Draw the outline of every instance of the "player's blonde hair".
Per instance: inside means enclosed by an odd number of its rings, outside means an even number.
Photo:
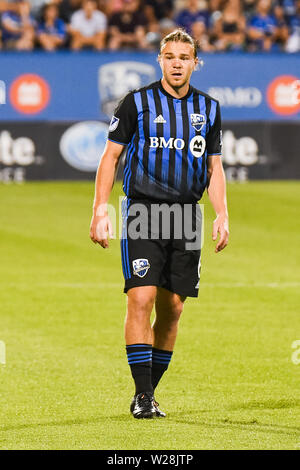
[[[160,45],[160,50],[159,55],[161,55],[162,51],[162,50],[167,43],[172,41],[173,42],[179,42],[188,43],[193,47],[194,57],[195,59],[197,56],[197,50],[198,46],[197,41],[192,38],[184,29],[180,28],[179,28],[174,31],[170,33],[161,40]]]

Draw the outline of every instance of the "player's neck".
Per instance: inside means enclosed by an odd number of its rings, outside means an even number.
[[[161,84],[165,91],[166,91],[175,98],[179,98],[178,99],[182,98],[188,94],[189,88],[189,84],[188,82],[186,83],[181,87],[173,87],[166,81],[164,77],[161,80]]]

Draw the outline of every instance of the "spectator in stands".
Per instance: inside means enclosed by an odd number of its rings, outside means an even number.
[[[243,13],[247,21],[254,15],[256,6],[257,0],[242,0],[242,5]]]
[[[275,5],[279,5],[283,9],[284,15],[285,18],[288,24],[290,19],[295,16],[296,12],[296,8],[297,0],[276,0]]]
[[[248,26],[248,31],[247,31],[249,43],[248,48],[249,51],[270,51],[272,48],[277,34],[276,25],[276,21],[275,17],[271,12],[271,0],[258,0],[255,13],[250,19]]]
[[[97,0],[98,8],[99,10],[104,12],[109,17],[113,14],[122,10],[123,6],[123,0],[108,0],[110,1],[104,0]]]
[[[173,8],[174,10],[173,0],[145,0],[144,5],[145,3],[145,14],[147,18],[149,25],[149,29],[152,30],[152,25],[156,25],[162,20],[166,18],[171,18],[173,15]]]
[[[199,51],[206,52],[213,52],[215,49],[214,45],[211,44],[210,39],[207,28],[205,23],[200,21],[197,21],[192,24],[192,36],[197,42]]]
[[[1,12],[14,11],[18,11],[19,9],[19,4],[17,3],[13,3],[7,2],[4,0],[0,0],[0,14]],[[0,49],[2,49],[2,36],[1,25],[1,21],[0,23]]]
[[[56,3],[59,7],[59,17],[67,24],[69,24],[71,20],[72,14],[81,9],[82,5],[82,0],[56,0]]]
[[[224,1],[225,0],[209,0],[208,4],[209,18],[209,29],[211,40],[214,40],[213,33],[215,23],[219,20],[222,14],[222,5]]]
[[[139,0],[124,0],[124,4],[122,10],[111,16],[109,23],[109,40],[108,47],[113,50],[126,47],[132,48],[147,49],[149,46],[146,39],[147,24],[147,20],[142,11],[139,11],[140,4]]]
[[[167,17],[162,19],[161,19],[159,23],[160,38],[162,39],[164,37],[168,34],[174,31],[177,27],[177,26],[175,22],[172,18]]]
[[[273,10],[274,15],[276,22],[276,32],[274,40],[275,40],[275,44],[282,50],[285,46],[289,35],[288,26],[285,18],[284,11],[283,7],[279,4],[275,4]]]
[[[176,24],[173,19],[174,11],[173,0],[145,0],[144,5],[144,10],[148,23],[148,33],[146,37],[149,44],[151,44],[155,49],[159,48],[159,44],[162,38],[171,32],[176,28]]]
[[[98,50],[104,49],[105,43],[107,20],[105,15],[101,12],[97,10],[97,5],[95,0],[83,0],[82,8],[74,13],[71,18],[71,23],[69,27],[69,32],[71,35],[71,47],[73,50],[77,50],[88,47],[89,48],[94,48]]]
[[[215,21],[214,28],[215,46],[218,51],[231,50],[240,50],[244,47],[246,35],[245,37],[246,24],[244,15],[242,13],[240,0],[227,0],[223,10],[219,19]]]
[[[296,5],[296,9],[295,14],[290,16],[289,21],[289,33],[290,35],[287,41],[286,47],[286,51],[290,53],[300,52],[300,0],[297,0]]]
[[[58,17],[59,11],[57,5],[49,3],[45,5],[42,12],[42,20],[38,27],[37,36],[39,42],[42,48],[48,51],[53,51],[62,46],[66,39],[66,30],[65,23]]]
[[[36,22],[30,13],[30,6],[28,2],[21,2],[18,7],[18,11],[7,11],[2,14],[2,36],[3,44],[6,49],[12,49],[28,51],[33,49],[34,46]]]
[[[10,0],[0,0],[0,13],[3,12],[0,24],[0,49],[32,50],[36,41],[44,50],[55,50],[60,47],[70,47],[74,50],[89,48],[100,50],[105,47],[106,34],[108,33],[108,48],[115,50],[124,48],[141,49],[157,49],[161,38],[179,26],[187,30],[198,42],[200,51],[208,52],[233,50],[264,51],[283,50],[289,52],[300,52],[300,0]],[[32,13],[39,19],[43,15],[36,34],[37,22]],[[181,8],[178,13],[174,13],[180,4]],[[41,4],[43,6],[39,13],[38,8]],[[108,27],[106,18],[110,18]]]
[[[209,12],[206,6],[206,3],[200,2],[200,0],[186,0],[186,8],[180,11],[175,20],[176,24],[180,27],[184,28],[189,34],[192,34],[192,27],[193,23],[198,22],[204,23],[207,28],[209,24]]]
[[[11,3],[11,2],[3,0],[1,0],[0,3],[0,12],[3,12],[10,11],[10,10],[14,11],[18,10],[18,5],[14,4]]]
[[[43,8],[48,2],[48,0],[28,0],[30,6],[30,10],[33,17],[38,21],[41,19],[41,12]]]

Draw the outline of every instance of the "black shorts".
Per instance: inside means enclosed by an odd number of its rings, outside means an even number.
[[[124,293],[134,287],[152,285],[162,287],[183,296],[198,297],[201,264],[200,260],[201,250],[201,234],[202,216],[200,206],[196,203],[190,204],[188,208],[182,204],[156,203],[145,201],[140,201],[124,198],[122,204],[122,214],[123,224],[122,228],[121,251],[122,265],[125,282]]]

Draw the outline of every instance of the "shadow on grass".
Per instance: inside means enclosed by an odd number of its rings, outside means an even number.
[[[257,419],[245,420],[236,420],[228,418],[220,419],[210,423],[197,420],[192,420],[176,419],[175,416],[172,420],[173,423],[177,423],[201,426],[208,428],[217,429],[234,429],[247,430],[251,427],[253,431],[271,434],[282,434],[291,436],[296,437],[296,433],[300,433],[300,427],[292,426],[281,425],[277,425],[266,423],[260,423]]]
[[[274,409],[287,409],[291,408],[300,407],[300,400],[294,399],[278,399],[280,400],[268,399],[270,400],[261,401],[255,400],[243,402],[234,406],[230,408],[231,410],[248,409],[259,409],[263,410]]]
[[[296,426],[280,425],[260,422],[257,418],[238,420],[232,419],[228,417],[221,419],[216,419],[216,421],[211,423],[200,421],[197,419],[178,419],[178,415],[186,416],[189,415],[197,415],[200,410],[192,410],[179,413],[170,413],[169,416],[175,422],[184,424],[199,425],[211,428],[219,428],[228,429],[229,427],[238,428],[242,430],[252,427],[254,431],[295,436],[296,433],[300,433],[300,427]],[[223,410],[224,414],[231,411],[246,410],[264,410],[287,409],[295,408],[300,406],[300,400],[289,399],[282,399],[276,400],[271,399],[264,401],[258,401],[256,400],[244,402],[231,406],[227,409]],[[219,411],[221,410],[214,410],[214,412]],[[202,414],[205,410],[201,410]]]
[[[111,416],[104,416],[92,417],[84,419],[74,419],[59,421],[55,421],[36,423],[26,423],[17,425],[0,427],[0,432],[26,429],[42,427],[68,426],[77,425],[84,425],[95,424],[103,422],[114,421],[119,422],[127,422],[131,417],[128,413],[126,414],[117,415]]]
[[[251,426],[255,431],[294,436],[296,433],[300,433],[300,427],[295,426],[279,425],[259,422],[256,418],[241,420],[237,420],[226,417],[222,419],[214,418],[214,422],[209,422],[205,420],[201,420],[197,417],[206,413],[209,420],[209,413],[221,412],[225,414],[227,412],[248,409],[259,410],[282,409],[292,408],[300,406],[300,400],[293,400],[279,399],[281,400],[253,401],[243,402],[223,410],[213,410],[197,409],[173,412],[168,413],[167,418],[162,420],[162,418],[154,420],[158,422],[175,423],[219,429],[238,428],[242,430],[248,430]],[[92,417],[81,419],[80,418],[67,420],[36,423],[27,423],[9,426],[4,426],[0,428],[0,432],[43,427],[67,426],[95,424],[103,422],[108,422],[127,423],[134,420],[129,413],[117,415]]]

